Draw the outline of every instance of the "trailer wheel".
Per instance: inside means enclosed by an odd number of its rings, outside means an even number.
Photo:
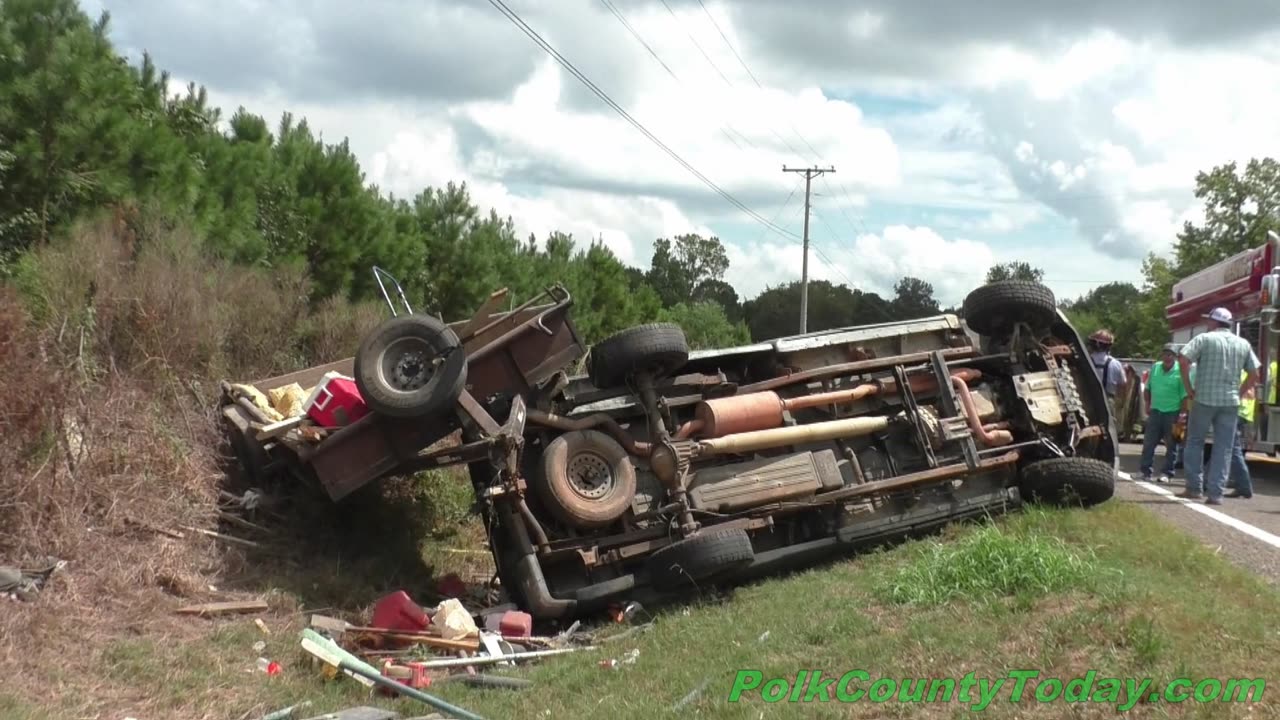
[[[402,418],[412,418],[442,414],[453,406],[463,390],[467,371],[467,360],[462,346],[453,330],[436,318],[424,315],[409,315],[390,319],[379,326],[363,340],[354,360],[355,380],[364,400],[375,413]]]
[[[671,323],[652,323],[633,327],[612,335],[592,348],[588,374],[593,384],[602,389],[619,385],[630,375],[639,371],[648,371],[660,376],[678,369],[688,361],[689,349],[682,327]]]
[[[1016,322],[1023,322],[1035,329],[1044,329],[1053,323],[1057,313],[1056,299],[1051,289],[1039,283],[1028,281],[1001,281],[982,286],[974,290],[965,298],[962,308],[962,314],[969,327],[980,335],[991,336],[1010,331]]]
[[[560,520],[573,527],[584,529],[600,528],[614,522],[631,507],[637,485],[635,470],[626,451],[617,441],[596,430],[583,430],[565,433],[551,441],[542,453],[541,468],[536,485],[543,501]]]
[[[1115,469],[1108,463],[1090,458],[1074,457],[1060,457],[1033,462],[1022,470],[1020,488],[1023,497],[1031,501],[1062,505],[1082,505],[1086,507],[1104,502],[1113,496],[1115,487]]]
[[[661,548],[653,553],[647,561],[651,584],[657,590],[674,590],[698,581],[711,580],[726,573],[750,565],[755,556],[748,534],[740,527],[726,528],[712,527],[701,531],[694,535]]]

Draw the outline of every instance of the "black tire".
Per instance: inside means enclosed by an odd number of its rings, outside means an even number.
[[[684,365],[688,361],[689,349],[683,330],[677,325],[669,323],[654,323],[633,327],[615,334],[591,348],[591,359],[588,374],[593,384],[602,389],[621,385],[628,376],[637,371],[647,371],[659,376],[667,374]]]
[[[657,590],[674,590],[701,581],[714,579],[718,576],[750,565],[755,557],[748,534],[741,528],[717,528],[713,527],[655,551],[647,561],[651,584]]]
[[[390,319],[379,326],[362,341],[354,361],[355,380],[364,400],[374,413],[401,418],[415,418],[440,415],[453,408],[465,385],[467,366],[465,353],[454,331],[436,318],[424,315],[408,315]],[[442,362],[432,367],[438,357]]]
[[[635,469],[625,449],[614,439],[596,430],[566,432],[549,443],[540,457],[540,468],[535,486],[543,502],[556,517],[570,526],[582,529],[600,528],[613,523],[632,507],[637,485]]]
[[[1111,464],[1090,458],[1063,457],[1043,460],[1032,463],[1022,470],[1020,488],[1023,498],[1029,501],[1061,505],[1082,505],[1086,507],[1104,502],[1114,496],[1115,482],[1115,470]]]
[[[991,336],[1010,331],[1016,322],[1023,322],[1035,329],[1045,329],[1054,322],[1057,312],[1056,298],[1049,288],[1037,282],[1025,281],[1001,281],[982,286],[974,290],[965,298],[962,308],[963,317],[970,328],[980,335]]]

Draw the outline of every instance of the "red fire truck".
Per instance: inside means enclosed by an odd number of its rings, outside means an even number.
[[[1266,244],[1239,253],[1175,283],[1172,289],[1172,303],[1165,309],[1173,343],[1183,344],[1210,327],[1204,316],[1212,309],[1221,306],[1230,310],[1235,320],[1235,331],[1251,343],[1261,363],[1256,409],[1250,435],[1246,440],[1252,452],[1275,457],[1280,446],[1280,408],[1276,403],[1275,378],[1279,353],[1276,339],[1280,336],[1280,256],[1280,235],[1269,231]]]

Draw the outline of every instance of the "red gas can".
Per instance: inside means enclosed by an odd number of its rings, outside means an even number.
[[[368,408],[361,396],[354,380],[332,372],[325,375],[314,389],[305,406],[307,415],[313,422],[322,427],[340,427],[356,421],[368,413]]]
[[[374,608],[371,621],[371,627],[396,631],[419,632],[424,631],[431,623],[430,617],[403,591],[398,591],[380,599]]]

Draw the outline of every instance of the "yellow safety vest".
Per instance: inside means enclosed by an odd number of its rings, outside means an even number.
[[[1239,416],[1247,422],[1253,422],[1256,403],[1256,386],[1240,397],[1240,403]],[[1241,379],[1242,383],[1248,374],[1248,371],[1242,371]]]

